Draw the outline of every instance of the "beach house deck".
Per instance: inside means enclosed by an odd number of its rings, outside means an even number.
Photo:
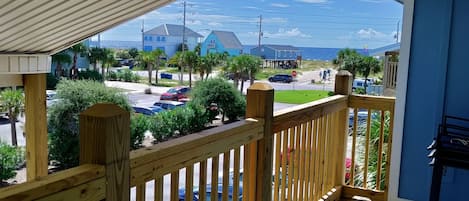
[[[335,96],[273,113],[273,90],[268,84],[255,84],[248,90],[246,120],[211,129],[139,150],[129,152],[129,114],[114,105],[97,104],[80,115],[80,166],[48,175],[47,168],[47,135],[45,105],[45,73],[49,72],[50,55],[74,44],[90,36],[159,7],[171,1],[155,1],[135,0],[131,1],[89,0],[64,5],[61,1],[1,1],[0,52],[0,86],[24,85],[26,98],[27,182],[0,189],[0,201],[37,200],[172,200],[180,200],[181,193],[185,198],[193,198],[194,194],[206,195],[215,185],[220,195],[211,192],[210,200],[257,200],[417,200],[438,200],[434,193],[441,193],[441,200],[467,200],[467,171],[449,169],[445,177],[428,165],[426,148],[436,134],[442,116],[453,115],[468,118],[468,97],[465,81],[467,74],[467,25],[469,2],[462,0],[399,0],[404,6],[404,23],[396,88],[397,99],[351,95],[351,76],[343,71],[336,76]],[[358,130],[358,112],[368,111],[363,135]],[[430,184],[435,180],[431,173],[444,178],[445,183],[430,189]],[[169,178],[170,186],[165,188],[166,178]],[[370,140],[372,135],[377,135],[376,140]],[[208,200],[203,196],[199,196],[199,200]],[[377,160],[370,159],[374,153]],[[350,122],[350,112],[354,118]]]

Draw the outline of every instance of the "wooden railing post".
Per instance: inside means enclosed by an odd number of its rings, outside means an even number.
[[[265,83],[254,83],[247,91],[247,95],[246,118],[260,118],[264,119],[264,137],[260,140],[251,144],[247,147],[249,155],[245,158],[250,161],[244,161],[249,163],[249,169],[243,171],[249,171],[249,189],[243,188],[244,192],[249,191],[247,200],[268,201],[272,201],[272,181],[273,159],[273,131],[272,127],[273,119],[273,107],[274,91],[272,87]]]
[[[349,112],[348,108],[339,111],[337,134],[333,139],[337,139],[338,147],[343,149],[338,151],[338,158],[343,160],[338,160],[336,172],[336,181],[334,181],[335,186],[340,186],[345,185],[345,161],[347,146],[348,126],[349,116]],[[352,95],[352,88],[353,78],[351,73],[347,71],[340,71],[336,74],[335,83],[335,91],[334,89],[335,94],[346,95]]]
[[[130,169],[129,160],[130,138],[130,113],[113,104],[96,104],[80,114],[80,164],[99,164],[105,166],[106,182],[106,201],[128,201],[130,198]]]
[[[26,156],[27,180],[29,181],[48,175],[48,158],[47,135],[46,97],[46,74],[29,74],[23,76],[24,81],[25,103],[25,114],[26,120],[25,124],[26,144]]]

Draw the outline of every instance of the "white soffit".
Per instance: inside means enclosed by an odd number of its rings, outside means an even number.
[[[64,0],[0,0],[0,55],[7,55],[11,54],[20,55],[31,54],[50,55],[67,48],[85,39],[123,23],[167,4],[175,0]]]

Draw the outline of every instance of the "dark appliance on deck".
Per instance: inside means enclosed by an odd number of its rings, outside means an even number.
[[[439,127],[439,131],[436,139],[426,148],[431,151],[428,156],[431,160],[430,164],[433,168],[432,182],[430,196],[430,201],[438,201],[440,197],[440,192],[444,166],[447,166],[469,170],[469,119],[451,116],[445,116],[443,122]]]

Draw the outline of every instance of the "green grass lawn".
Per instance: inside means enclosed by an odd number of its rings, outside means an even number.
[[[284,90],[280,91],[275,91],[274,101],[276,102],[294,104],[302,104],[317,100],[328,97],[333,94],[331,93],[333,92],[318,90]]]

